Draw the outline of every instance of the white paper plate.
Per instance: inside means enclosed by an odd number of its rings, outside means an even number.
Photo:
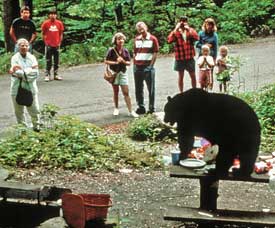
[[[184,167],[193,168],[200,168],[206,165],[206,162],[205,162],[201,160],[191,158],[189,159],[180,160],[179,164]]]

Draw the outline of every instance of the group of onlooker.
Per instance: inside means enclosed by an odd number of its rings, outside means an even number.
[[[19,105],[16,98],[20,87],[28,89],[32,92],[32,104],[27,106],[27,110],[31,117],[32,123],[35,130],[39,130],[39,113],[38,90],[36,80],[39,74],[37,61],[35,56],[31,54],[32,50],[32,46],[37,36],[35,23],[30,18],[30,10],[28,6],[23,6],[20,11],[21,17],[15,19],[12,23],[10,30],[10,35],[15,44],[14,54],[11,60],[11,67],[9,72],[11,75],[11,87],[10,92],[11,94],[17,122],[26,125],[24,110],[24,105]],[[46,68],[45,81],[56,80],[62,80],[62,77],[58,76],[59,61],[59,50],[63,37],[64,26],[62,22],[57,19],[57,14],[55,10],[50,10],[48,14],[48,19],[43,22],[41,26],[43,40],[45,44]],[[51,77],[52,59],[54,63],[53,66],[53,78]]]
[[[125,35],[119,32],[114,35],[112,41],[113,47],[108,50],[105,61],[111,70],[116,73],[116,78],[112,84],[113,92],[114,107],[113,115],[119,115],[119,89],[121,89],[130,115],[135,118],[142,114],[155,112],[155,70],[154,66],[159,48],[158,40],[155,36],[148,32],[148,27],[143,21],[136,24],[137,35],[134,40],[133,54],[135,91],[136,101],[138,108],[134,112],[129,94],[127,68],[130,64],[131,58],[129,52],[124,46],[126,39]],[[202,89],[208,90],[213,88],[213,69],[215,65],[218,67],[217,78],[220,83],[220,90],[224,89],[226,92],[226,82],[230,79],[230,75],[222,73],[228,68],[228,48],[225,46],[220,47],[220,55],[217,59],[218,39],[217,28],[214,20],[210,18],[206,19],[199,34],[194,29],[189,26],[187,17],[183,15],[168,36],[167,43],[175,43],[175,57],[174,70],[178,72],[178,87],[180,92],[184,92],[184,70],[189,73],[191,80],[191,84],[193,88],[197,86],[195,66],[196,62],[194,58],[196,55],[195,47],[199,48],[199,57],[197,61],[199,69],[199,82]],[[10,35],[15,44],[15,53],[12,58],[10,72],[11,76],[11,95],[18,124],[19,123],[25,124],[24,106],[17,103],[16,97],[19,87],[27,87],[31,90],[33,98],[32,104],[27,109],[31,117],[34,129],[39,130],[39,104],[37,95],[38,91],[36,81],[39,73],[37,60],[32,53],[32,45],[37,36],[35,24],[30,18],[30,10],[26,5],[20,9],[21,17],[14,20],[10,29]],[[57,80],[63,80],[58,74],[59,60],[59,48],[63,39],[64,24],[57,18],[57,14],[55,10],[51,10],[48,14],[48,19],[41,24],[42,37],[45,44],[46,68],[44,81]],[[144,102],[144,81],[148,89],[149,99],[148,111],[147,111]],[[53,66],[53,79],[51,75],[52,64]]]
[[[216,65],[218,69],[217,74],[220,91],[226,91],[226,83],[230,78],[228,71],[224,71],[229,68],[228,48],[225,46],[220,46],[218,58],[218,41],[217,28],[215,22],[212,18],[208,18],[204,21],[201,32],[197,33],[195,29],[189,26],[187,16],[182,16],[179,20],[175,27],[168,36],[167,43],[174,43],[175,51],[175,57],[174,70],[178,72],[178,87],[180,92],[184,92],[184,70],[189,73],[191,80],[191,84],[194,89],[197,85],[196,74],[196,62],[194,58],[196,54],[195,46],[199,51],[199,56],[197,60],[197,64],[199,69],[199,83],[201,88],[208,91],[213,89],[213,70]],[[116,79],[112,85],[114,94],[114,101],[115,107],[113,115],[119,115],[118,100],[119,86],[121,87],[130,115],[136,117],[140,114],[151,113],[155,112],[155,70],[154,66],[159,48],[158,40],[155,36],[148,32],[148,26],[143,22],[137,22],[136,27],[138,34],[134,40],[133,54],[134,62],[133,70],[134,74],[135,90],[136,102],[138,107],[135,113],[132,109],[128,86],[128,79],[125,67],[130,65],[130,56],[128,50],[123,47],[126,38],[124,34],[120,32],[115,34],[112,41],[114,47],[110,48],[105,59],[105,63],[110,66],[113,71],[117,73]],[[146,112],[144,101],[144,80],[147,86],[149,97],[148,111]]]

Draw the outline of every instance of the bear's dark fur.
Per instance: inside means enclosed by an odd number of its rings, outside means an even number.
[[[216,161],[216,175],[221,177],[228,175],[228,170],[232,164],[235,157],[239,156],[240,162],[240,169],[233,175],[244,176],[249,176],[253,171],[254,166],[258,153],[260,142],[261,128],[257,116],[251,107],[242,100],[233,96],[222,94],[208,93],[200,89],[191,89],[183,93],[177,95],[172,98],[168,96],[168,101],[164,108],[165,114],[164,121],[171,124],[177,123],[178,131],[178,141],[181,152],[181,159],[184,159],[191,150],[194,142],[194,136],[200,136],[208,140],[213,144],[219,145],[219,152]]]

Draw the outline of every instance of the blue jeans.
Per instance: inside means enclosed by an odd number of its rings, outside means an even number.
[[[140,66],[134,65],[134,73],[135,89],[136,101],[139,108],[145,108],[144,101],[144,81],[146,83],[149,95],[149,111],[155,111],[155,68],[150,66]]]

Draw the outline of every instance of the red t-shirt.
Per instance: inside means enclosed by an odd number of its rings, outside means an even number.
[[[41,27],[42,32],[44,35],[44,41],[45,45],[53,47],[57,47],[60,45],[61,41],[61,36],[64,30],[64,26],[62,22],[60,20],[56,20],[52,21],[49,19],[45,21],[44,21]]]

